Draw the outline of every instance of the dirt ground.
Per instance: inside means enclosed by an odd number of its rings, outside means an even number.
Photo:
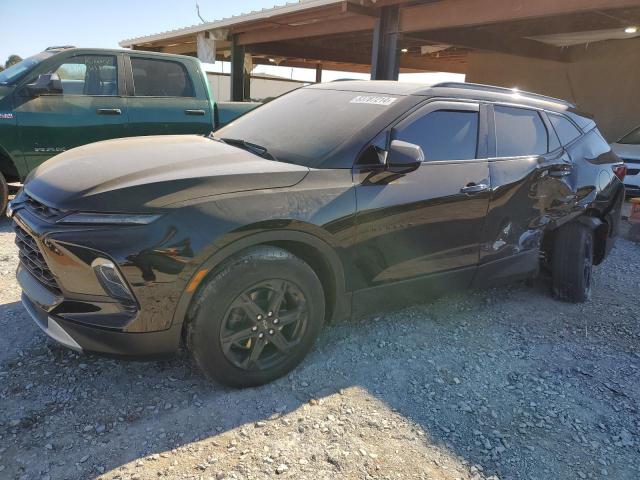
[[[607,262],[596,270],[593,301],[578,306],[553,300],[544,281],[530,288],[521,284],[502,289],[474,292],[351,323],[344,323],[326,328],[312,354],[288,377],[258,389],[234,390],[205,382],[192,368],[185,353],[165,362],[135,363],[73,353],[48,341],[23,311],[14,274],[17,258],[9,222],[0,222],[0,479],[21,479],[259,479],[263,478],[330,479],[640,479],[640,305],[638,301],[640,245],[621,239]]]

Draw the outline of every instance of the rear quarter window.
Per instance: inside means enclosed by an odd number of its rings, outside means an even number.
[[[539,113],[535,110],[495,105],[496,151],[498,157],[510,157],[540,155],[547,153],[548,149],[548,136],[546,128]]]
[[[552,113],[548,114],[549,119],[559,138],[563,146],[568,144],[580,136],[582,132],[568,119],[560,115]]]

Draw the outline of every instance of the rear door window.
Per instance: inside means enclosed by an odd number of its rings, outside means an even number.
[[[546,128],[538,112],[534,110],[494,105],[496,136],[496,148],[498,157],[509,157],[542,155],[548,152],[548,136]]]
[[[548,116],[551,123],[557,133],[562,145],[566,145],[574,140],[580,136],[581,132],[571,121],[564,117],[560,115],[549,113]]]
[[[150,59],[137,58],[133,57],[131,61],[135,96],[160,97],[194,97],[194,90],[187,71],[183,64],[173,61]]]
[[[395,138],[406,142],[420,145],[424,152],[426,161],[475,159],[477,154],[479,115],[477,111],[436,110],[427,114],[412,122],[399,128]]]

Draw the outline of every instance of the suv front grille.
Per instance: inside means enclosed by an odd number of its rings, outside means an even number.
[[[16,235],[15,242],[19,250],[19,256],[21,264],[37,279],[43,284],[56,293],[60,293],[60,289],[56,281],[54,276],[47,265],[35,239],[21,227],[14,223],[14,227]]]

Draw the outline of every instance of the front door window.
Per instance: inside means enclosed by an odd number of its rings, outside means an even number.
[[[83,55],[70,58],[52,72],[57,74],[60,78],[62,83],[64,95],[112,96],[118,95],[117,68],[117,60],[115,56],[99,55]]]

